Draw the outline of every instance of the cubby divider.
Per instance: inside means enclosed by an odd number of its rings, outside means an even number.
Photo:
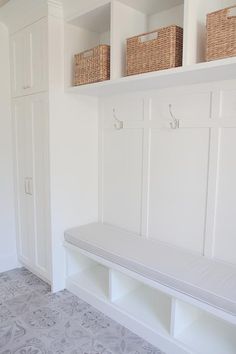
[[[196,307],[178,300],[175,300],[174,313],[174,328],[173,332],[174,338],[190,349],[190,350],[200,354],[227,354],[236,354],[236,330],[234,326]]]

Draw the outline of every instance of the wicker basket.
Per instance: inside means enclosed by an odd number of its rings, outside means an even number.
[[[92,49],[75,55],[74,83],[75,86],[98,82],[110,79],[110,46],[106,45],[100,45]]]
[[[163,28],[162,28],[152,32],[146,33],[127,39],[127,56],[126,60],[127,70],[127,76],[166,69],[177,67],[182,65],[183,39],[183,29],[175,25]]]
[[[232,6],[222,10],[211,13],[207,15],[207,39],[206,60],[209,61],[229,57],[236,56],[236,6]]]

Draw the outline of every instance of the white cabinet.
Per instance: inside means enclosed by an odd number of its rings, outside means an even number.
[[[30,94],[40,92],[47,90],[47,50],[47,22],[45,18],[18,32],[11,37],[11,55],[12,77],[12,93],[13,97],[16,97]]]
[[[18,237],[18,252],[19,260],[43,277],[49,280],[50,276],[49,253],[50,249],[50,220],[49,197],[49,185],[48,181],[49,177],[48,140],[48,99],[46,94],[39,94],[15,99],[13,102],[13,110],[15,141],[16,172],[17,178],[17,195]]]

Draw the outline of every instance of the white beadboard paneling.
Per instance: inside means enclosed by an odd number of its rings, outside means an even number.
[[[103,118],[103,126],[109,128],[113,128],[114,122],[114,118],[113,113],[115,109],[115,116],[120,120],[124,122],[138,122],[143,121],[144,117],[144,100],[142,96],[134,95],[118,96],[114,96],[110,98],[103,100],[103,109],[104,113]]]
[[[227,90],[222,90],[221,93],[221,98],[220,117],[223,119],[228,118],[236,124],[236,90],[234,89],[231,89]]]
[[[153,130],[151,136],[150,159],[149,216],[149,237],[191,250],[203,254],[205,221],[207,181],[208,167],[209,135],[209,129],[182,129],[175,131],[165,129],[161,130]]]
[[[236,247],[236,220],[235,216],[236,194],[235,184],[236,178],[236,159],[235,152],[236,128],[224,128],[221,130],[220,147],[219,157],[218,176],[217,201],[215,233],[215,238],[214,257],[218,258],[231,263],[236,263],[235,251]]]
[[[142,157],[143,131],[140,129],[128,129],[120,131],[112,130],[105,130],[103,141],[103,221],[137,233],[141,232],[140,228],[141,218],[141,203],[142,181]]]
[[[212,93],[210,91],[202,92],[199,89],[199,92],[191,92],[186,91],[180,94],[176,91],[172,93],[154,95],[152,101],[152,114],[151,118],[153,122],[158,120],[162,126],[170,127],[168,123],[172,121],[170,114],[169,107],[170,103],[172,107],[172,112],[175,117],[180,120],[181,125],[185,124],[198,123],[207,120],[212,117],[211,116]]]

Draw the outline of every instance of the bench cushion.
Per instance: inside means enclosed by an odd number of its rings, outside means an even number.
[[[135,272],[147,278],[169,287],[224,311],[232,315],[236,316],[236,267],[232,265],[228,265],[218,261],[210,259],[161,243],[143,238],[133,233],[128,232],[113,226],[99,223],[94,223],[66,231],[65,236],[65,240],[71,244]]]

